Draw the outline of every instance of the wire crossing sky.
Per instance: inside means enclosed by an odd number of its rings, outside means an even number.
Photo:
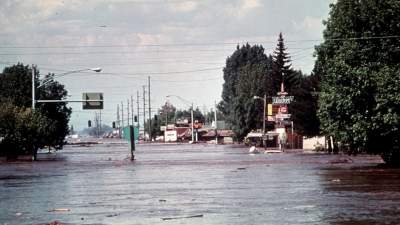
[[[59,78],[69,92],[69,99],[74,100],[80,99],[83,92],[104,92],[103,123],[110,125],[116,118],[117,103],[125,102],[133,96],[135,101],[139,90],[141,103],[143,97],[142,85],[147,85],[148,76],[151,76],[151,100],[152,114],[167,101],[166,95],[178,95],[192,102],[202,110],[208,110],[213,107],[214,101],[220,101],[223,81],[223,70],[226,58],[232,54],[238,45],[249,44],[261,44],[267,54],[272,53],[276,46],[279,32],[283,33],[287,50],[291,57],[293,69],[300,69],[306,74],[312,71],[314,60],[313,56],[314,46],[322,42],[323,20],[327,18],[330,4],[334,0],[309,0],[305,1],[291,0],[152,0],[145,1],[137,0],[66,0],[62,1],[46,0],[27,0],[21,1],[5,0],[0,3],[0,69],[19,62],[37,65],[42,75],[49,73],[57,74],[86,68],[101,67],[102,73],[84,72],[71,74]],[[81,104],[71,103],[73,111],[71,122],[75,129],[81,129],[87,126],[87,120],[94,117],[95,111],[83,111]],[[184,109],[188,107],[177,99],[171,98],[168,101],[179,108]]]

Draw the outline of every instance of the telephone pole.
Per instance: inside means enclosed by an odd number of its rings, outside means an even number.
[[[217,105],[215,101],[215,110],[214,115],[215,113],[214,117],[215,115],[215,128],[216,138],[215,143],[218,144],[218,132],[217,117]]]
[[[133,104],[134,100],[133,102],[133,97],[131,94],[131,118],[132,122],[131,120],[133,126],[134,124],[134,112],[133,108],[134,108]]]
[[[151,91],[150,86],[150,76],[148,76],[148,99],[149,115],[149,139],[150,143],[152,141],[152,137],[151,128],[152,128],[151,121],[152,121],[151,114],[151,110],[150,95]]]
[[[121,103],[121,113],[122,127],[123,130],[124,126],[124,113],[123,108],[124,110],[123,103],[122,101]]]
[[[95,117],[94,121],[95,119],[96,132],[96,136],[99,137],[99,128],[98,123],[99,125],[98,115],[96,111],[95,113]]]
[[[145,132],[145,122],[146,118],[145,120],[146,116],[144,115],[146,115],[145,110],[146,112],[146,100],[145,102],[146,90],[145,91],[146,86],[145,85],[141,86],[143,87],[143,123],[144,135],[144,139],[146,139]]]
[[[130,123],[130,110],[129,103],[130,105],[129,100],[129,98],[127,101],[127,124],[129,127]]]
[[[140,110],[139,112],[140,109],[139,104],[140,104],[139,99],[139,91],[137,91],[137,125],[139,130],[140,128],[140,124],[139,120],[140,122],[139,114]]]
[[[121,138],[121,128],[120,119],[120,115],[119,104],[117,104],[117,120],[118,134],[119,138]]]

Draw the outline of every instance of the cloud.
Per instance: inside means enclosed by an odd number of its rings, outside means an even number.
[[[298,30],[302,30],[304,29],[314,31],[314,30],[318,30],[318,31],[322,30],[323,26],[322,22],[322,18],[318,18],[314,17],[306,16],[301,23],[297,23],[296,21],[293,21],[294,27]]]
[[[198,3],[194,1],[185,1],[183,2],[171,2],[169,5],[171,11],[176,12],[186,12],[184,13],[195,11],[198,5]]]
[[[262,6],[262,5],[259,0],[243,0],[242,3],[242,9],[247,11],[250,10],[255,9],[253,8],[258,8],[258,7]]]
[[[151,72],[186,71],[211,67],[223,67],[226,57],[234,52],[236,45],[226,45],[221,43],[240,43],[248,41],[252,44],[262,43],[268,53],[275,49],[278,32],[283,31],[285,40],[299,40],[320,37],[322,29],[321,20],[328,15],[328,0],[287,0],[283,1],[275,0],[84,0],[0,0],[0,45],[5,46],[53,46],[57,48],[17,49],[3,49],[0,60],[11,62],[19,61],[29,64],[37,64],[43,72],[55,72],[51,68],[62,70],[73,70],[79,68],[102,66],[104,71],[118,74],[142,72],[146,71]],[[213,104],[214,100],[220,98],[222,80],[206,82],[199,85],[195,82],[181,83],[182,79],[213,79],[223,76],[220,70],[201,73],[155,76],[152,89],[154,96],[185,93],[188,99],[195,99],[200,105],[208,103]],[[115,76],[104,75],[101,79],[94,81],[90,79],[95,75],[76,74],[77,80],[67,76],[63,81],[72,95],[80,96],[82,90],[104,91],[107,97],[106,113],[115,112],[115,107],[127,94],[136,93],[137,88],[141,90],[143,82],[147,82],[147,77]],[[312,63],[309,59],[300,59],[294,57],[294,64],[306,65],[308,69]],[[288,46],[292,53],[298,50],[290,48],[307,48],[311,46],[301,46],[299,42],[289,42]],[[80,113],[80,118],[75,119],[76,124],[89,118]],[[154,97],[154,107],[158,106],[161,100]],[[86,46],[74,48],[65,48],[61,46]],[[210,90],[205,94],[203,84]],[[157,80],[171,80],[171,82],[162,82]],[[152,44],[158,44],[161,46],[147,46]],[[104,85],[110,87],[103,90]],[[185,45],[193,43],[200,45]],[[124,88],[119,86],[131,86]]]
[[[231,4],[227,4],[228,7],[224,7],[225,11],[227,15],[241,18],[246,16],[247,15],[252,11],[256,9],[260,8],[263,6],[260,1],[261,0],[241,0],[239,1],[232,1]]]

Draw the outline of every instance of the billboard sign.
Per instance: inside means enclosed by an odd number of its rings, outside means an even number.
[[[169,131],[165,131],[165,136],[164,138],[165,142],[173,142],[177,141],[177,131],[175,130],[171,130]]]
[[[86,110],[95,109],[102,109],[104,108],[103,99],[103,93],[83,93],[82,96],[82,109]]]
[[[294,100],[294,96],[275,96],[277,97],[272,97],[272,104],[275,105],[282,105],[289,104]]]

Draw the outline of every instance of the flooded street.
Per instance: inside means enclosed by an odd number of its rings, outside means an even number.
[[[377,166],[382,163],[379,157],[369,156],[360,156],[354,157],[305,153],[263,154],[249,155],[246,148],[228,146],[176,144],[142,144],[137,146],[135,163],[130,161],[128,146],[124,143],[106,143],[92,146],[68,146],[63,150],[50,155],[57,160],[44,160],[33,163],[16,163],[0,164],[0,224],[39,224],[57,220],[69,224],[279,224],[398,224],[400,220],[400,170]]]

